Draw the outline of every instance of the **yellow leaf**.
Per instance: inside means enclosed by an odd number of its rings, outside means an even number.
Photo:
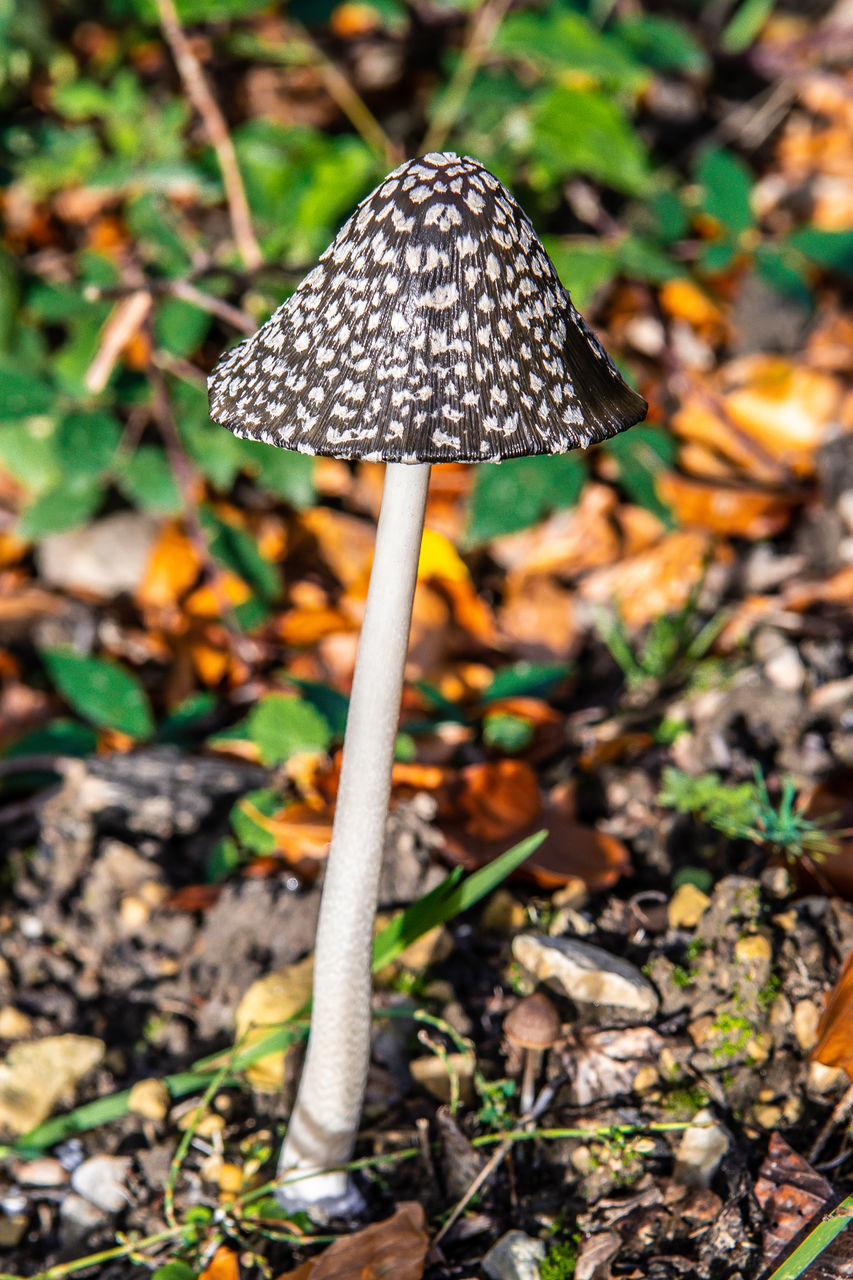
[[[452,543],[441,534],[425,528],[422,542],[418,567],[418,578],[438,578],[459,582],[469,582],[468,570]]]

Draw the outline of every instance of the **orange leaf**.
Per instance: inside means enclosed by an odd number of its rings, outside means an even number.
[[[520,760],[504,759],[496,761],[471,765],[461,770],[450,790],[452,813],[466,835],[476,840],[504,840],[535,821],[540,813],[542,803],[536,775],[530,765]]]
[[[144,608],[165,609],[174,606],[195,583],[199,570],[199,560],[194,548],[178,522],[171,521],[164,525],[153,547],[147,563],[144,576],[137,592],[138,603]]]
[[[216,1251],[210,1263],[198,1276],[198,1280],[239,1280],[240,1273],[238,1259],[238,1255],[223,1244]]]
[[[584,599],[605,604],[616,603],[628,626],[641,626],[659,616],[683,607],[704,574],[710,543],[708,536],[698,531],[678,531],[665,535],[654,547],[589,574],[581,581],[578,592]]]
[[[818,1026],[818,1040],[811,1054],[811,1058],[829,1067],[843,1068],[850,1079],[853,1080],[853,951],[847,957],[838,979],[828,995],[826,1004]]]
[[[749,487],[729,487],[683,476],[673,472],[665,472],[658,477],[657,485],[660,496],[674,511],[680,523],[717,533],[757,540],[773,536],[786,526],[793,503],[790,498],[772,491]]]
[[[392,1217],[337,1240],[322,1253],[296,1269],[278,1276],[277,1280],[389,1280],[418,1280],[422,1277],[429,1240],[425,1227],[425,1218],[422,1206],[416,1202],[402,1202]]]

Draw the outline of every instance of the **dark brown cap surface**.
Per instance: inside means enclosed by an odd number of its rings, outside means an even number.
[[[218,364],[209,381],[211,416],[236,434],[307,453],[401,462],[497,461],[516,456],[563,452],[608,438],[645,417],[646,403],[625,384],[594,335],[576,312],[527,216],[500,182],[477,161],[447,153],[433,153],[399,166],[359,207],[295,293],[254,336],[229,352]]]

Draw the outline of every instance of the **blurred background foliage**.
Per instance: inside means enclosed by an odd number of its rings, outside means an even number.
[[[692,395],[704,404],[759,385],[781,410],[799,370],[777,360],[713,381],[726,358],[796,349],[824,301],[842,297],[853,271],[850,210],[832,183],[850,162],[795,115],[804,78],[828,130],[844,123],[831,87],[832,43],[825,7],[743,0],[667,3],[651,0],[364,0],[179,0],[107,0],[101,5],[0,0],[0,173],[3,227],[0,269],[0,548],[8,585],[20,586],[41,547],[117,512],[137,511],[186,538],[181,545],[220,573],[205,609],[239,634],[261,633],[289,590],[282,539],[262,535],[265,515],[353,504],[336,467],[233,437],[208,420],[205,378],[222,349],[262,322],[286,298],[358,202],[393,164],[428,147],[471,153],[497,174],[529,212],[575,302],[601,330],[625,373],[651,401],[648,423],[593,453],[486,467],[458,484],[465,515],[447,530],[470,552],[578,502],[592,476],[671,531],[685,525],[748,538],[766,532],[809,468],[799,457],[775,459],[769,481],[735,442],[693,434],[678,421]],[[103,717],[96,706],[77,706],[91,721],[140,738],[153,731],[148,699],[138,690],[111,689],[125,711]],[[59,646],[42,645],[45,674],[72,704],[81,697],[62,634]],[[741,497],[758,476],[760,492],[725,521],[705,489],[720,484]],[[749,322],[732,322],[732,309],[744,298],[760,298],[761,337],[748,341]],[[130,674],[107,656],[96,661],[108,686]],[[796,336],[771,332],[770,315]],[[178,697],[160,689],[161,712]]]

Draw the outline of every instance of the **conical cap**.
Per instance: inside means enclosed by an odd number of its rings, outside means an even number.
[[[358,208],[293,295],[254,336],[228,352],[209,378],[211,416],[237,435],[304,452],[351,458],[404,462],[494,461],[525,455],[563,452],[608,438],[644,418],[646,403],[627,386],[571,302],[527,216],[502,184],[477,161],[447,153],[433,153],[399,166]]]

